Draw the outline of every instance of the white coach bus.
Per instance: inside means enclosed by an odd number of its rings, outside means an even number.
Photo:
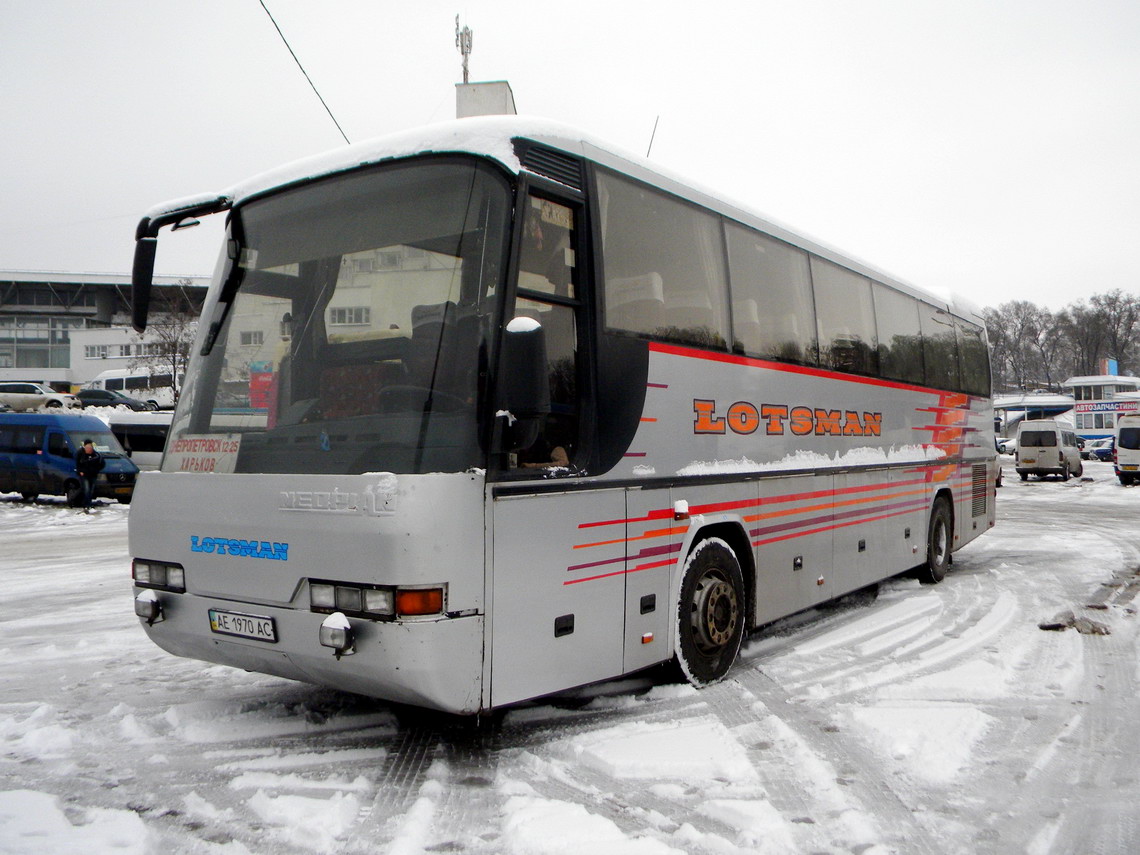
[[[455,713],[473,714],[671,661],[697,686],[726,675],[748,630],[907,570],[940,581],[955,550],[994,525],[995,452],[987,345],[979,312],[912,288],[562,126],[511,117],[463,120],[348,148],[276,170],[222,193],[158,206],[139,224],[134,283],[135,327],[144,327],[158,231],[226,211],[228,232],[160,469],[140,478],[129,523],[137,613],[153,642],[175,654]]]

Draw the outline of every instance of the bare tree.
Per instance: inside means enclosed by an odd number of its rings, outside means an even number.
[[[1072,304],[1059,314],[1059,328],[1067,340],[1072,356],[1072,370],[1075,375],[1092,375],[1097,373],[1097,362],[1103,352],[1106,334],[1103,316],[1101,312],[1081,302]]]
[[[1030,338],[1029,343],[1037,355],[1039,368],[1043,373],[1045,384],[1051,390],[1060,379],[1056,373],[1059,366],[1059,356],[1064,349],[1065,341],[1060,329],[1058,317],[1045,308],[1035,307],[1026,331]]]
[[[1104,329],[1104,343],[1107,356],[1117,359],[1121,372],[1126,373],[1125,366],[1132,368],[1131,357],[1134,351],[1138,324],[1140,324],[1140,300],[1117,289],[1105,294],[1095,295],[1089,299],[1093,306],[1100,314]]]
[[[146,335],[137,339],[143,347],[137,348],[139,352],[130,362],[131,369],[144,369],[153,376],[161,376],[169,385],[176,399],[178,394],[180,379],[185,373],[188,365],[197,328],[199,309],[187,296],[181,287],[156,289],[152,312]],[[185,280],[179,285],[190,285],[191,281]]]

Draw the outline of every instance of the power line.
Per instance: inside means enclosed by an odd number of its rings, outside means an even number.
[[[266,6],[264,0],[259,0],[260,4],[270,19],[282,40],[299,68],[340,133],[346,144],[350,144],[350,140],[344,132],[332,112],[314,84],[287,40],[273,16]]]

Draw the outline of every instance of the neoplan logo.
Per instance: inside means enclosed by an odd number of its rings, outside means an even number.
[[[725,434],[729,431],[743,435],[753,434],[762,429],[764,434],[772,436],[790,434],[798,436],[881,436],[882,413],[800,406],[762,404],[758,406],[746,401],[738,401],[730,405],[723,415],[718,415],[718,405],[715,400],[693,399],[693,408],[696,416],[693,429],[695,434]]]

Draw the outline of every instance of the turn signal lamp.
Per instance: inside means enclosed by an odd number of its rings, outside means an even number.
[[[401,616],[421,616],[441,613],[443,609],[443,588],[436,587],[423,589],[397,589],[395,599],[396,613]]]

